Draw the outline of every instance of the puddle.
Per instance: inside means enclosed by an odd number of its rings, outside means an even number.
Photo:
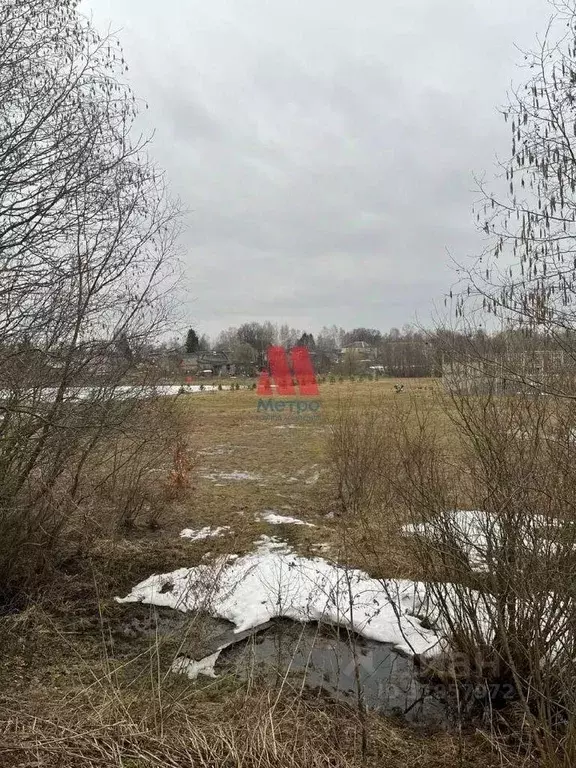
[[[345,631],[306,624],[302,625],[289,621],[274,621],[273,627],[252,636],[247,640],[223,650],[216,667],[216,673],[221,674],[227,670],[240,676],[259,675],[273,684],[280,682],[286,674],[295,675],[310,688],[323,691],[334,697],[354,705],[357,701],[357,677],[367,707],[383,714],[401,716],[411,723],[429,726],[445,726],[449,720],[447,703],[432,693],[418,678],[412,660],[402,655],[390,645],[356,637],[348,639]],[[352,642],[356,644],[356,653],[352,647]]]
[[[280,684],[288,674],[291,686],[304,684],[310,689],[326,693],[353,706],[357,706],[357,674],[366,707],[383,714],[402,717],[411,724],[429,727],[446,727],[451,721],[448,698],[435,694],[419,680],[412,659],[400,654],[392,645],[364,639],[358,636],[348,637],[346,631],[333,627],[299,623],[289,620],[278,619],[237,634],[229,622],[204,616],[197,624],[191,615],[171,610],[135,604],[120,625],[118,635],[129,641],[138,637],[174,639],[174,649],[178,654],[172,666],[173,671],[189,674],[189,667],[194,667],[197,673],[219,677],[229,674],[242,678],[258,677],[273,686]]]

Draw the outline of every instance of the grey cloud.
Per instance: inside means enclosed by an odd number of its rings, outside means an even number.
[[[476,197],[473,173],[492,172],[496,152],[505,154],[509,135],[495,108],[503,103],[511,80],[523,78],[514,66],[521,58],[513,45],[529,46],[548,15],[546,0],[388,0],[362,0],[352,3],[341,0],[212,0],[208,3],[197,0],[84,0],[99,26],[118,28],[131,66],[133,88],[150,103],[143,126],[155,129],[154,154],[189,211],[183,240],[187,277],[186,315],[204,332],[252,319],[286,322],[314,330],[323,324],[398,326],[417,317],[425,323],[453,281],[448,252],[461,259],[482,249],[484,243],[474,227],[470,206]]]

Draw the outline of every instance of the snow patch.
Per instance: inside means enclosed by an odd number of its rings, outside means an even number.
[[[290,524],[311,527],[315,528],[315,525],[291,516],[286,516],[278,514],[272,511],[266,511],[261,517],[262,520],[274,525]]]
[[[211,480],[215,482],[220,480],[231,481],[243,481],[247,480],[252,481],[257,481],[262,480],[262,476],[252,473],[235,470],[231,472],[214,472],[200,475],[202,478]]]
[[[229,455],[235,452],[235,446],[226,444],[210,446],[204,449],[198,451],[198,455],[207,456],[212,456]]]
[[[187,538],[194,541],[204,539],[224,536],[226,532],[231,531],[230,526],[220,526],[213,529],[209,526],[197,530],[191,529],[183,529],[180,533],[181,538]]]
[[[231,562],[226,558],[220,558],[213,563],[180,569],[168,574],[153,575],[139,584],[125,598],[116,598],[119,603],[139,602],[168,607],[182,611],[205,610],[215,617],[231,621],[239,632],[257,626],[277,616],[304,622],[317,621],[348,627],[369,639],[390,643],[407,654],[427,654],[438,646],[439,638],[435,632],[422,626],[417,616],[423,613],[425,593],[423,585],[405,580],[382,581],[370,578],[360,570],[348,569],[332,564],[321,558],[310,558],[297,555],[284,543],[273,537],[263,536],[257,541],[257,550]]]
[[[439,546],[453,540],[458,543],[458,548],[467,559],[472,569],[481,570],[486,568],[487,549],[491,531],[495,521],[492,517],[481,511],[475,510],[455,510],[450,512],[435,525],[434,519],[422,523],[405,525],[402,530],[406,535],[418,535],[435,543]]]
[[[118,399],[143,399],[161,396],[175,396],[181,394],[191,394],[205,392],[213,392],[218,390],[217,385],[174,385],[148,386],[126,385],[110,387],[69,387],[64,391],[64,401],[106,401],[111,398]],[[30,400],[39,400],[45,402],[53,402],[57,397],[59,389],[55,387],[44,387],[30,390],[23,394]],[[0,400],[9,399],[11,395],[10,390],[0,390]],[[230,389],[227,385],[222,389]]]
[[[217,650],[216,652],[198,661],[185,657],[179,657],[175,659],[169,670],[174,673],[184,674],[190,679],[195,681],[200,674],[208,677],[217,678],[215,671],[215,664],[222,650]]]
[[[281,551],[287,553],[291,551],[288,545],[283,541],[274,536],[270,536],[263,534],[258,539],[253,542],[261,553],[269,553],[273,551]]]
[[[305,484],[308,485],[315,485],[318,481],[320,477],[320,472],[316,471],[312,476],[305,480]]]
[[[506,534],[497,515],[479,510],[453,510],[443,514],[438,519],[432,518],[422,523],[405,525],[402,530],[405,535],[418,535],[428,540],[440,551],[445,551],[449,548],[456,557],[463,558],[471,569],[479,572],[488,570],[489,561],[501,557],[501,548],[506,546]],[[520,520],[519,539],[526,551],[537,555],[555,554],[562,551],[562,545],[545,537],[542,532],[550,533],[552,529],[560,529],[566,523],[541,515],[532,515]]]

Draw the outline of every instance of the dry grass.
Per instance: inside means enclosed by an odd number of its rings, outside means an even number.
[[[332,462],[341,500],[343,540],[354,559],[369,563],[385,577],[404,560],[407,575],[426,582],[432,605],[427,619],[444,627],[451,648],[431,673],[449,681],[477,685],[482,695],[470,704],[484,705],[486,718],[493,718],[493,710],[503,708],[504,714],[493,719],[494,738],[517,745],[521,756],[536,751],[545,766],[574,766],[576,737],[574,599],[573,580],[576,546],[574,491],[574,429],[576,414],[573,403],[535,394],[508,397],[486,396],[439,398],[436,407],[414,401],[412,411],[391,410],[381,397],[362,410],[346,402],[341,409],[331,443]],[[399,543],[398,532],[406,521],[419,526],[420,535],[407,538],[395,552],[397,559],[391,564],[390,542]],[[476,509],[474,528],[453,510]]]
[[[256,412],[257,396],[251,390],[179,397],[180,419],[189,424],[195,450],[177,458],[177,467],[194,466],[189,482],[180,483],[178,498],[167,498],[160,530],[137,524],[130,531],[100,538],[86,551],[70,557],[40,600],[18,615],[0,618],[0,755],[0,765],[29,767],[110,766],[137,768],[152,766],[291,766],[421,766],[492,766],[500,763],[483,736],[419,733],[369,713],[367,717],[368,744],[363,751],[356,714],[348,707],[292,689],[285,680],[280,689],[260,689],[255,681],[221,680],[192,683],[167,671],[180,647],[192,648],[210,628],[204,617],[176,615],[172,631],[160,633],[158,612],[143,606],[119,605],[112,599],[152,573],[198,564],[208,552],[248,552],[261,534],[278,535],[303,553],[313,553],[317,544],[331,542],[335,554],[358,565],[382,569],[381,561],[359,558],[365,532],[359,529],[342,541],[341,517],[327,518],[325,513],[339,510],[335,485],[327,467],[327,438],[342,401],[352,395],[359,411],[368,407],[375,395],[390,414],[412,414],[415,402],[432,403],[434,394],[428,381],[405,382],[407,392],[396,396],[392,382],[323,385],[321,419],[310,424],[293,418],[271,423]],[[206,526],[230,525],[232,535],[195,542],[178,537],[181,529]],[[408,570],[399,537],[389,536],[387,575],[404,575]],[[318,526],[272,526],[258,518],[267,509],[301,518]],[[254,473],[258,480],[221,481],[203,476],[236,471]],[[156,468],[159,483],[165,483],[175,465],[169,454]],[[159,616],[165,626],[170,620],[167,611]],[[292,421],[296,429],[275,429]]]
[[[230,695],[225,704],[204,702],[192,708],[176,704],[159,718],[133,715],[119,698],[96,707],[80,707],[72,714],[68,709],[49,718],[22,712],[15,715],[9,707],[1,706],[0,717],[5,726],[0,731],[0,757],[3,766],[40,766],[64,768],[71,766],[133,768],[199,766],[214,768],[308,768],[313,767],[349,768],[368,765],[386,768],[415,768],[424,762],[431,768],[481,765],[486,767],[499,765],[497,756],[490,753],[482,739],[472,736],[460,740],[446,734],[425,735],[405,730],[376,717],[372,718],[369,743],[364,755],[361,750],[358,721],[349,709],[330,702],[291,696],[286,692],[255,690],[248,694],[241,692]]]
[[[195,442],[198,452],[196,460],[197,471],[193,509],[181,508],[174,521],[173,533],[178,526],[231,525],[237,535],[236,545],[244,551],[250,548],[254,539],[263,533],[281,535],[286,538],[303,553],[309,552],[314,544],[328,541],[337,551],[342,549],[341,529],[338,518],[341,508],[334,479],[330,472],[328,460],[328,439],[343,402],[352,401],[352,408],[361,413],[372,408],[375,398],[392,417],[399,412],[412,414],[415,401],[422,407],[433,406],[441,419],[441,410],[436,405],[437,384],[432,380],[403,380],[405,392],[396,395],[393,380],[336,384],[324,384],[321,388],[322,415],[314,421],[288,417],[272,422],[257,412],[257,396],[254,391],[225,392],[198,398],[191,396],[182,400],[182,408],[193,414],[196,421]],[[255,518],[267,508],[319,525],[318,529],[291,526],[281,528],[256,522]],[[259,475],[260,480],[234,481],[208,480],[201,475],[235,470]],[[362,551],[362,530],[356,530],[357,543],[347,542],[351,558],[355,549]],[[405,558],[399,553],[396,563],[401,566]],[[214,540],[215,548],[226,543],[221,540]],[[374,563],[362,562],[369,570]],[[401,547],[400,540],[388,544]],[[319,475],[317,482],[312,482],[317,471]],[[290,423],[296,428],[285,428]]]
[[[369,765],[390,768],[419,765],[424,761],[430,766],[495,766],[500,763],[486,741],[480,735],[418,732],[369,713],[365,722],[368,739],[364,749],[361,737],[361,721],[354,709],[301,689],[286,677],[272,687],[262,688],[254,678],[243,682],[229,678],[191,683],[181,676],[165,674],[173,649],[154,636],[133,643],[131,655],[112,654],[112,648],[94,636],[91,648],[84,638],[67,635],[55,624],[54,617],[36,609],[11,620],[15,648],[10,649],[11,668],[2,675],[2,691],[7,692],[9,679],[13,691],[0,694],[0,765],[60,768],[76,766],[146,767],[151,766],[212,766],[302,768],[313,766],[352,767]],[[49,649],[58,648],[58,657]]]

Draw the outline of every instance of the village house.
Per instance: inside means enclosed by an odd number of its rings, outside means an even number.
[[[378,354],[378,349],[370,345],[364,341],[356,341],[341,348],[340,353],[342,357],[346,355],[353,354],[357,355],[358,359],[365,361],[374,360]]]
[[[225,352],[219,351],[200,351],[195,353],[186,353],[181,356],[180,368],[181,373],[188,375],[207,375],[220,376],[235,375],[236,371],[236,366]]]

